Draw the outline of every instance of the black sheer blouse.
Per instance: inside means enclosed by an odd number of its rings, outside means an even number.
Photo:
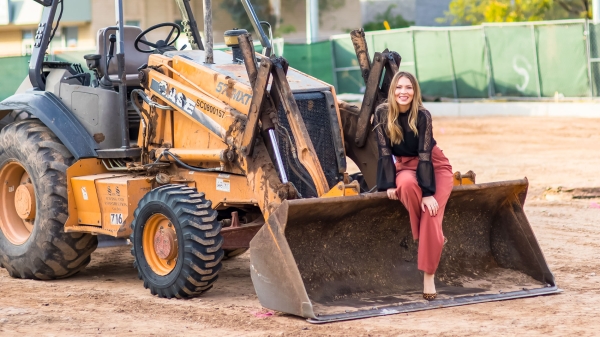
[[[418,136],[410,129],[408,121],[409,113],[401,113],[397,121],[402,130],[403,140],[400,144],[392,144],[385,130],[384,120],[383,116],[388,113],[388,104],[385,103],[378,106],[375,113],[374,118],[375,131],[379,150],[377,185],[379,191],[384,191],[390,188],[396,188],[395,180],[396,172],[393,156],[404,157],[419,157],[419,161],[416,172],[417,180],[422,192],[422,196],[425,197],[434,195],[436,190],[434,170],[431,160],[431,152],[437,141],[433,140],[432,127],[432,119],[430,113],[424,109],[419,110],[417,121]]]

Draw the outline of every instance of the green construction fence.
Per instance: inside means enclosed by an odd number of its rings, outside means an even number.
[[[425,99],[452,98],[458,99],[497,98],[505,97],[514,98],[583,97],[599,96],[600,72],[600,25],[595,25],[585,20],[562,20],[556,21],[490,24],[465,27],[419,27],[366,33],[370,54],[387,48],[398,52],[402,57],[401,69],[414,73],[419,80]],[[333,36],[331,42],[334,55],[334,80],[339,93],[364,93],[364,87],[349,34]]]
[[[0,75],[3,79],[0,83],[0,101],[14,94],[22,82],[28,74],[30,56],[20,56],[18,57],[10,57],[0,58]],[[48,60],[63,61],[74,63],[79,63],[87,70],[83,56],[95,52],[90,50],[88,51],[73,51],[46,56]]]
[[[29,57],[24,56],[20,57],[12,57],[0,58],[0,75],[2,79],[0,82],[0,100],[3,100],[14,93],[27,75],[29,63]]]
[[[414,73],[419,80],[424,97],[429,101],[443,98],[458,99],[514,98],[539,99],[554,97],[600,97],[600,24],[594,24],[586,20],[562,20],[557,21],[488,24],[464,27],[414,27],[385,31],[369,32],[365,34],[371,56],[386,49],[398,52],[402,58],[400,69]],[[333,36],[330,40],[309,44],[290,44],[277,41],[276,52],[286,57],[292,67],[334,85],[338,93],[364,93],[364,85],[349,34]],[[5,80],[0,83],[0,100],[13,93],[27,74],[28,57],[0,58],[0,72]],[[83,55],[88,52],[70,52],[49,56],[53,59],[83,63]]]

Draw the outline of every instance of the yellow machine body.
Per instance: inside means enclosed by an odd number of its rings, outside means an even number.
[[[148,176],[114,172],[110,172],[96,159],[82,159],[67,170],[69,180],[68,188],[70,215],[65,225],[65,231],[70,232],[85,232],[125,238],[131,234],[130,226],[133,219],[133,213],[142,197],[157,185],[154,178]],[[180,169],[175,171],[171,182],[190,186],[202,190],[213,203],[214,208],[218,210],[242,205],[257,206],[258,202],[250,192],[246,177],[240,175],[216,172],[198,172]],[[103,172],[89,175],[78,175],[89,171],[82,168],[95,169]]]
[[[78,209],[78,225],[97,226],[110,233],[115,236],[125,236],[131,234],[126,223],[130,224],[133,217],[133,212],[139,201],[145,194],[152,189],[147,177],[134,177],[127,175],[108,173],[89,176],[79,177],[72,178],[71,182],[75,199],[75,203]]]

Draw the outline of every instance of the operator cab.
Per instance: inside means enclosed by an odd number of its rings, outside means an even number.
[[[99,30],[97,36],[97,46],[96,53],[83,56],[89,69],[94,75],[83,72],[80,65],[74,65],[80,70],[80,74],[71,77],[82,78],[81,85],[87,87],[87,93],[104,96],[117,92],[126,87],[126,113],[128,121],[129,141],[131,145],[136,146],[140,128],[140,116],[136,111],[131,100],[131,92],[136,89],[140,89],[139,69],[144,67],[148,63],[149,55],[153,53],[163,53],[167,51],[175,51],[174,43],[180,35],[181,28],[173,23],[162,23],[151,27],[143,31],[138,26],[123,26],[122,55],[123,72],[121,76],[123,80],[121,85],[119,66],[119,58],[117,54],[117,35],[119,35],[119,26],[106,27]],[[166,38],[150,43],[146,37],[148,33],[165,27],[170,27],[169,31],[164,32]],[[115,100],[107,99],[105,101],[115,102]],[[116,110],[119,106],[115,106],[112,110]],[[78,89],[81,91],[86,89]]]
[[[181,29],[177,24],[171,23],[162,23],[153,26],[143,31],[138,26],[123,26],[124,33],[125,75],[125,84],[130,88],[139,88],[138,69],[148,63],[149,55],[153,53],[163,53],[169,51],[176,51],[174,44],[181,33]],[[89,69],[94,72],[96,79],[90,84],[93,86],[100,86],[107,89],[113,88],[118,80],[118,60],[114,57],[115,53],[116,35],[119,27],[113,26],[100,29],[97,36],[97,53],[84,56]],[[164,27],[170,27],[171,29],[164,40],[161,39],[155,42],[149,42],[146,38],[147,34]]]

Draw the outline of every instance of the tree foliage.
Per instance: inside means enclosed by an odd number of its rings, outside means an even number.
[[[568,13],[572,14],[579,17],[591,19],[592,18],[591,5],[589,0],[557,0],[556,3]]]
[[[387,21],[391,29],[398,28],[403,28],[408,27],[415,24],[414,22],[406,20],[401,14],[395,15],[391,13],[396,6],[394,3],[387,8],[385,12],[376,15],[374,21],[369,22],[363,25],[364,31],[371,31],[382,30],[386,29],[384,25],[384,21]]]
[[[445,17],[438,20],[440,22],[445,22],[454,25],[473,25],[480,24],[484,22],[507,22],[534,21],[573,18],[591,18],[591,8],[589,0],[452,0],[449,6],[449,10],[445,13]]]
[[[223,0],[220,5],[220,7],[227,10],[236,24],[238,28],[245,29],[249,31],[253,31],[251,22],[246,13],[241,1],[237,0]],[[276,19],[272,12],[270,5],[269,0],[253,0],[252,5],[260,21],[267,21],[274,25],[276,24]]]

